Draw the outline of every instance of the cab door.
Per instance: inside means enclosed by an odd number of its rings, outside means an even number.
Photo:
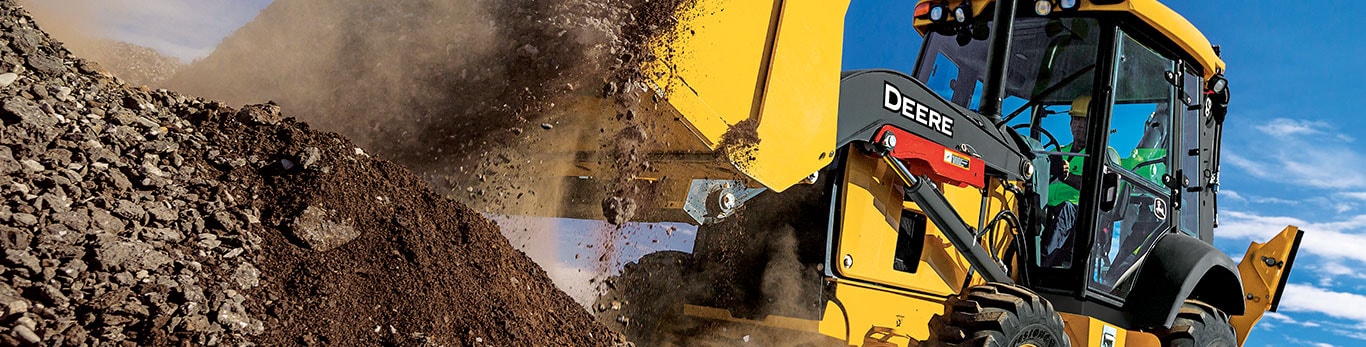
[[[1104,138],[1106,146],[1099,212],[1094,220],[1093,236],[1086,282],[1088,289],[1122,301],[1131,289],[1138,265],[1162,233],[1170,231],[1177,219],[1173,215],[1173,193],[1167,182],[1175,172],[1172,152],[1175,142],[1173,135],[1178,106],[1176,87],[1178,83],[1177,62],[1126,33],[1119,31],[1113,73],[1113,99],[1108,100],[1110,117]]]

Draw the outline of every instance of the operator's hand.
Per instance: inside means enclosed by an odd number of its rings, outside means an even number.
[[[1050,175],[1052,180],[1062,180],[1071,176],[1071,171],[1070,164],[1065,157],[1057,156],[1057,160],[1050,160]]]

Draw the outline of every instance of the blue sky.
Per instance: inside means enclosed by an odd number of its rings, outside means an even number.
[[[1169,1],[1170,6],[1187,17],[1215,43],[1222,46],[1234,99],[1225,131],[1221,200],[1221,227],[1216,230],[1216,245],[1239,259],[1250,241],[1263,241],[1289,223],[1308,231],[1280,313],[1265,317],[1249,341],[1248,346],[1353,346],[1366,344],[1366,269],[1366,203],[1366,150],[1358,149],[1358,141],[1366,141],[1366,131],[1360,130],[1366,118],[1354,116],[1366,107],[1366,65],[1357,63],[1366,55],[1366,38],[1361,38],[1357,13],[1366,12],[1366,1],[1335,1],[1202,0],[1196,1]],[[249,20],[271,0],[25,0],[25,4],[35,11],[54,10],[66,15],[86,31],[151,47],[186,61],[206,56],[222,37]],[[918,53],[919,38],[907,21],[913,0],[856,0],[848,15],[846,67],[888,67],[909,71]],[[653,240],[636,239],[635,244],[654,244]]]
[[[1192,21],[1215,44],[1221,45],[1234,97],[1225,130],[1220,207],[1221,228],[1216,229],[1216,245],[1239,260],[1250,241],[1264,241],[1290,223],[1302,227],[1307,233],[1279,313],[1264,318],[1250,337],[1247,346],[1354,346],[1366,344],[1366,243],[1366,153],[1356,141],[1366,141],[1366,131],[1359,130],[1366,117],[1355,116],[1366,104],[1361,95],[1366,89],[1366,66],[1357,63],[1366,53],[1366,38],[1360,37],[1359,17],[1348,15],[1366,10],[1366,2],[1350,1],[1289,2],[1277,1],[1202,0],[1198,1],[1169,1],[1169,6]],[[890,0],[855,0],[847,18],[845,67],[887,67],[910,71],[918,53],[920,37],[905,19],[914,2]]]

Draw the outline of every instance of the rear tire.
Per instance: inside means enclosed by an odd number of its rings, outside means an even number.
[[[1163,329],[1155,332],[1162,341],[1164,347],[1236,347],[1236,336],[1234,330],[1229,322],[1229,316],[1223,312],[1202,302],[1193,300],[1187,300],[1180,310],[1171,329]]]
[[[934,316],[930,321],[930,336],[925,346],[1003,346],[1070,347],[1070,341],[1066,334],[1062,319],[1049,302],[1026,288],[1002,283],[992,283],[971,288],[963,296],[950,298],[946,305],[944,314]]]

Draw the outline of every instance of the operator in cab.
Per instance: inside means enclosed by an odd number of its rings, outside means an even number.
[[[1083,165],[1085,160],[1088,140],[1087,134],[1089,109],[1092,99],[1088,94],[1074,98],[1068,113],[1071,118],[1070,127],[1073,143],[1059,148],[1059,152],[1068,153],[1052,160],[1047,209],[1048,217],[1045,228],[1042,265],[1057,268],[1071,268],[1080,193],[1083,175]],[[1117,158],[1116,154],[1110,153],[1109,158]],[[1112,148],[1106,152],[1113,152]]]

